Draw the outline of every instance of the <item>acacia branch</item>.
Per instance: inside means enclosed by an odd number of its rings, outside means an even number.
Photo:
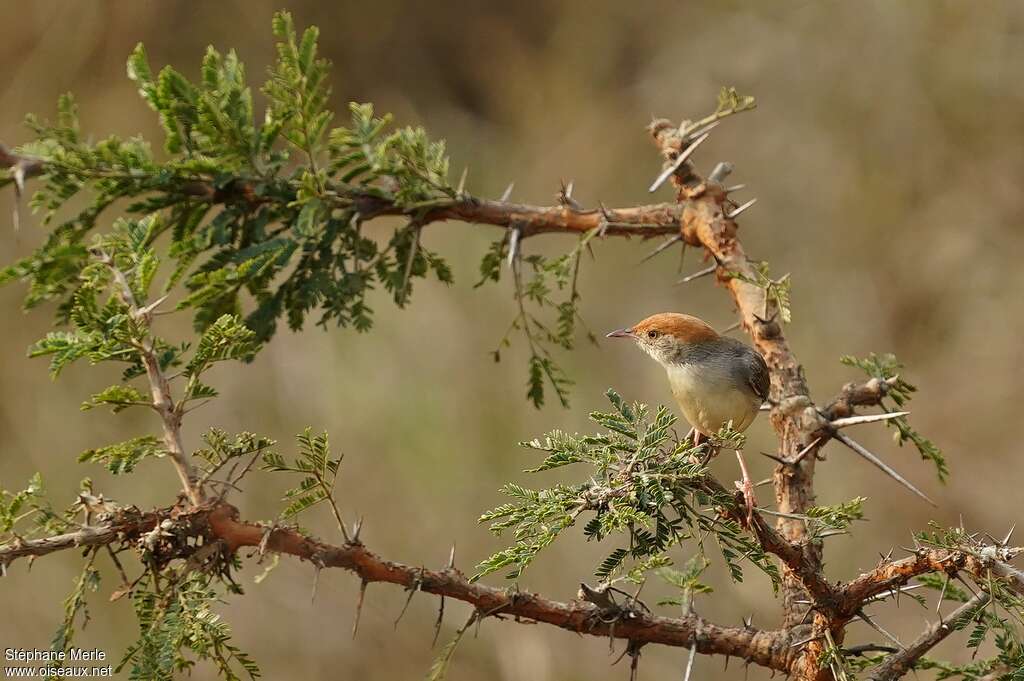
[[[823,416],[830,421],[855,415],[854,409],[859,406],[880,406],[889,391],[899,380],[898,375],[887,379],[872,378],[867,381],[860,383],[851,382],[844,385],[838,396],[823,409]]]
[[[731,519],[742,526],[747,526],[765,551],[776,556],[788,571],[806,590],[813,600],[816,607],[824,611],[831,611],[838,595],[822,574],[820,567],[814,564],[804,546],[787,540],[780,532],[770,526],[762,514],[755,509],[749,526],[741,493],[735,493],[733,506],[718,508]],[[703,481],[704,486],[712,493],[718,495],[728,495],[726,489],[712,477],[706,477]]]
[[[982,581],[987,581],[990,574],[1008,588],[1024,597],[1024,573],[1010,565],[1007,561],[1024,552],[1023,548],[1005,548],[990,546],[976,551],[964,549],[921,549],[905,559],[884,561],[874,569],[858,576],[843,586],[840,591],[840,611],[852,616],[868,599],[900,587],[917,575],[936,572],[953,575],[960,571],[965,572]]]
[[[35,539],[24,539],[18,538],[6,544],[0,545],[0,567],[5,568],[19,558],[28,558],[32,559],[62,550],[84,547],[110,545],[152,530],[161,519],[169,516],[169,511],[146,513],[142,513],[133,508],[119,509],[114,518],[97,525],[84,527],[73,532]]]
[[[639,608],[622,606],[600,607],[583,599],[569,602],[553,601],[537,594],[501,589],[470,581],[457,569],[432,570],[385,560],[356,540],[341,546],[326,544],[289,528],[259,525],[239,520],[236,507],[221,503],[183,511],[174,507],[143,514],[133,509],[120,509],[102,524],[59,536],[0,545],[0,565],[7,565],[21,557],[40,556],[64,549],[138,541],[164,521],[175,522],[176,541],[182,544],[180,557],[187,555],[189,541],[203,535],[205,545],[210,541],[220,541],[229,557],[243,547],[255,547],[308,560],[318,568],[342,568],[356,573],[364,583],[383,582],[467,602],[485,616],[510,617],[517,621],[542,622],[581,634],[622,639],[637,645],[651,643],[697,649],[701,654],[735,656],[778,671],[787,671],[794,653],[787,631],[718,626],[693,613],[677,618],[653,615]]]
[[[683,207],[675,203],[665,203],[616,209],[604,207],[585,209],[570,201],[547,207],[486,199],[465,195],[435,200],[409,206],[400,205],[393,200],[355,186],[327,183],[324,197],[341,205],[354,207],[364,220],[383,215],[401,215],[415,219],[422,225],[433,222],[455,220],[464,222],[508,227],[514,225],[519,229],[521,237],[550,233],[583,233],[597,229],[604,235],[648,238],[678,233]],[[255,205],[277,201],[287,203],[292,199],[260,195],[256,183],[243,177],[215,183],[213,178],[201,177],[180,178],[177,191],[190,197],[216,203],[242,202]],[[45,173],[48,162],[44,159],[17,155],[0,143],[0,167],[17,174],[21,181]],[[138,180],[141,176],[133,174],[132,179]]]
[[[205,498],[197,469],[192,463],[184,449],[181,433],[181,412],[173,399],[169,381],[160,364],[151,335],[134,344],[145,368],[152,395],[152,406],[161,418],[164,445],[177,472],[186,495],[193,505],[200,505]],[[111,271],[121,296],[134,318],[149,330],[152,318],[153,306],[140,307],[129,282],[110,256],[100,253],[99,258]]]
[[[991,596],[984,592],[980,592],[952,612],[949,618],[931,625],[913,642],[903,650],[888,656],[868,674],[868,681],[894,681],[912,669],[916,661],[955,631],[961,628],[981,608],[989,602]]]

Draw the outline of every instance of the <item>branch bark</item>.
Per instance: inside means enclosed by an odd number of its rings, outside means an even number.
[[[151,335],[137,343],[137,348],[145,368],[151,391],[152,407],[161,418],[164,444],[181,482],[185,494],[193,505],[201,504],[205,497],[199,475],[183,445],[181,433],[181,412],[173,399],[169,381],[160,365]],[[99,260],[110,269],[120,291],[121,296],[134,318],[145,326],[148,332],[151,321],[152,307],[148,306],[144,309],[140,306],[126,277],[109,256],[101,254]]]
[[[952,575],[964,571],[984,582],[990,575],[1018,594],[1024,596],[1024,574],[1006,561],[1024,552],[1022,548],[1010,548],[986,547],[978,551],[939,549],[921,549],[908,557],[897,561],[884,560],[874,569],[858,576],[843,586],[840,592],[840,613],[851,616],[869,599],[907,584],[909,580],[918,575],[935,572]]]
[[[456,568],[432,570],[386,560],[355,541],[339,546],[320,542],[293,529],[264,526],[239,520],[237,509],[229,504],[222,503],[184,510],[174,507],[143,514],[134,509],[120,509],[106,522],[76,532],[42,539],[19,541],[0,546],[0,565],[6,566],[19,558],[44,555],[61,550],[139,540],[165,519],[188,522],[189,532],[176,541],[187,543],[199,535],[221,542],[228,556],[247,546],[306,559],[318,568],[342,568],[356,573],[363,582],[389,583],[470,603],[484,616],[509,617],[550,624],[580,634],[627,640],[636,645],[651,643],[688,648],[694,645],[701,654],[733,656],[779,671],[787,671],[794,654],[786,630],[762,630],[751,627],[720,627],[693,613],[681,618],[657,616],[635,607],[602,608],[583,600],[560,602],[535,594],[497,588],[470,581]]]
[[[964,603],[951,614],[948,619],[932,624],[913,642],[905,649],[886,657],[879,665],[870,671],[867,681],[895,681],[913,668],[915,662],[956,630],[962,627],[963,623],[989,602],[990,598],[987,593],[981,592]]]
[[[582,233],[599,228],[604,235],[649,238],[678,233],[683,207],[675,202],[615,209],[603,207],[583,209],[570,202],[546,207],[485,199],[466,195],[451,199],[442,199],[411,207],[403,207],[382,197],[346,185],[330,187],[327,192],[337,202],[355,207],[364,220],[383,215],[404,215],[416,218],[420,224],[451,220],[508,227],[514,225],[521,231],[521,237],[550,233]],[[210,177],[181,178],[180,193],[215,203],[227,203],[239,201],[252,204],[264,203],[271,200],[258,194],[253,183],[243,177],[216,184]],[[46,160],[14,154],[0,143],[0,167],[19,173],[22,180],[45,173]]]

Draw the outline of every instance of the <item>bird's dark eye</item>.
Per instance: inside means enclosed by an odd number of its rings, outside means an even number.
[[[658,335],[658,331],[654,330],[651,330],[647,332],[647,334],[648,338],[653,339],[657,338],[659,334]]]

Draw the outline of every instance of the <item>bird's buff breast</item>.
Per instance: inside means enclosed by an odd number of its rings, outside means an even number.
[[[694,428],[706,435],[714,434],[724,425],[731,421],[735,430],[742,432],[751,425],[758,413],[761,400],[738,389],[728,377],[710,367],[703,367],[686,364],[667,368],[667,372],[673,395],[685,417]]]

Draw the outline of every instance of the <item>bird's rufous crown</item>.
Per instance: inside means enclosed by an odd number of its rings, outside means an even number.
[[[665,335],[671,336],[682,342],[691,343],[696,343],[714,340],[719,338],[719,334],[709,325],[701,319],[690,315],[679,313],[660,313],[651,316],[635,324],[631,330],[635,336],[641,337],[653,330]]]

